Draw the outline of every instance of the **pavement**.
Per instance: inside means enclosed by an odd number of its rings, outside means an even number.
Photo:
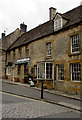
[[[44,91],[52,94],[56,94],[57,95],[66,97],[78,100],[82,100],[80,96],[81,95],[75,95],[71,94],[73,95],[63,92],[64,91],[52,90],[44,89]],[[1,81],[5,82],[17,85],[29,87],[31,86],[28,84],[26,84],[24,83],[11,81],[7,79],[4,79]],[[42,90],[40,89],[42,88],[32,87],[38,90]]]
[[[42,100],[50,103],[55,104],[69,108],[79,111],[81,111],[82,113],[82,109],[80,107],[80,103],[82,99],[81,100],[80,95],[71,95],[61,91],[54,90],[50,90],[44,89],[44,99],[42,99]],[[7,80],[2,80],[5,84],[3,85],[2,83],[2,91],[11,92],[12,94],[16,93],[14,94],[20,95],[26,97],[32,98],[34,99],[41,100],[40,96],[39,93],[40,95],[41,88],[33,87],[31,90],[30,85],[26,84],[23,84],[19,82],[15,82],[5,79]],[[18,85],[17,87],[15,86]],[[17,91],[20,90],[22,91]],[[28,95],[27,93],[28,90]]]

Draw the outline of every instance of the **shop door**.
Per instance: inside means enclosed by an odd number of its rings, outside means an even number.
[[[24,75],[27,75],[28,73],[28,64],[25,64],[24,67]]]

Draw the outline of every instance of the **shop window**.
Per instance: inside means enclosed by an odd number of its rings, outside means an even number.
[[[53,63],[40,62],[42,63],[38,63],[37,66],[37,78],[42,79],[40,78],[45,79],[53,79],[53,74],[52,76],[53,72]]]
[[[47,56],[51,56],[51,42],[47,43],[46,44],[46,54]]]
[[[37,65],[34,65],[34,75],[36,79],[37,76]]]
[[[71,53],[78,53],[79,51],[79,34],[78,34],[71,36]]]
[[[22,74],[21,73],[21,65],[18,65],[18,75]]]
[[[28,73],[28,64],[25,64],[24,67],[24,74],[27,75]]]
[[[81,79],[81,65],[78,63],[73,63],[75,64],[71,64],[71,80],[74,81],[80,81]]]
[[[6,69],[6,75],[10,75],[10,67],[9,65]]]
[[[64,80],[64,65],[63,64],[59,64],[58,66],[57,64],[57,80]]]

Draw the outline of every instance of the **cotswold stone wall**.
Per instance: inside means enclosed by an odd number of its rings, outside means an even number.
[[[25,45],[21,47],[21,58],[19,58],[19,48],[16,48],[15,50],[16,56],[14,61],[13,58],[13,51],[10,52],[11,57],[10,57],[12,62],[14,63],[17,59],[21,59],[25,58],[30,57],[29,72],[31,71],[31,67],[32,69],[37,63],[38,62],[48,60],[46,61],[51,60],[55,61],[53,62],[54,66],[54,81],[55,87],[54,85],[55,89],[56,89],[68,92],[69,93],[73,93],[77,94],[78,93],[79,95],[80,91],[80,86],[81,82],[77,82],[71,81],[70,64],[73,63],[78,63],[78,61],[81,65],[81,72],[82,70],[82,30],[81,28],[82,26],[77,26],[79,27],[72,28],[65,31],[63,31],[59,33],[54,33],[54,34],[43,38],[36,41],[32,42],[29,44],[28,45],[29,52],[29,56],[26,56]],[[70,51],[71,47],[69,43],[70,43],[71,39],[70,38],[71,35],[75,35],[73,34],[79,34],[80,36],[80,54],[72,55],[71,55]],[[58,64],[64,64],[64,81],[57,81],[56,76],[56,65]],[[52,53],[51,57],[47,57],[46,54],[46,43],[47,43],[50,42],[52,43]],[[21,68],[21,77],[24,77],[24,65],[22,65]],[[50,84],[51,87],[52,85],[51,86],[52,81],[49,83],[49,81],[46,81],[48,87],[50,88],[49,85]],[[82,81],[82,77],[81,75],[81,79]],[[18,76],[17,75],[17,74],[14,75]],[[15,74],[16,72],[17,72],[16,70]]]

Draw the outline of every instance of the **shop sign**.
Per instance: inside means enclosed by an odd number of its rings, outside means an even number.
[[[26,58],[18,60],[17,59],[17,63],[29,62],[30,60],[30,58]]]

